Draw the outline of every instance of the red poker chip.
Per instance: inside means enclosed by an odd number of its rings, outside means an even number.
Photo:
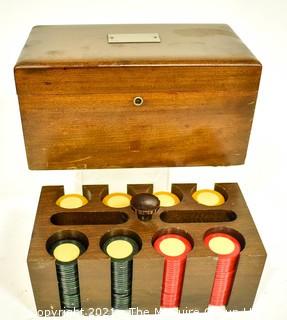
[[[229,258],[233,256],[236,257],[240,254],[241,248],[241,246],[238,240],[230,235],[229,234],[217,232],[218,233],[212,233],[205,237],[204,240],[205,245],[211,250],[209,243],[212,239],[218,237],[222,237],[227,239],[233,242],[235,248],[231,253],[227,254],[216,254],[219,256],[223,258],[225,258],[223,257]]]
[[[186,258],[187,254],[192,250],[192,246],[189,240],[182,236],[177,234],[166,234],[161,236],[156,239],[153,245],[157,252],[163,256],[169,259],[173,259],[175,260],[183,258]],[[163,241],[167,239],[177,239],[183,242],[185,246],[185,249],[183,253],[179,255],[173,256],[165,255],[167,254],[163,253],[160,247],[160,246],[162,242]]]

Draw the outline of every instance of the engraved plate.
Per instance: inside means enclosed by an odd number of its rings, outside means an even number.
[[[137,33],[121,34],[117,33],[119,34],[108,34],[108,43],[159,43],[160,41],[160,37],[158,33]]]

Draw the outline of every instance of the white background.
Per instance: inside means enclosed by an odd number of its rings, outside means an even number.
[[[287,69],[286,62],[287,0],[204,0],[198,1],[172,0],[102,0],[51,0],[47,1],[31,0],[1,0],[0,5],[0,164],[0,311],[4,319],[36,319],[34,303],[26,266],[26,258],[40,187],[46,184],[71,184],[72,179],[66,172],[32,172],[27,169],[18,105],[13,76],[13,67],[32,26],[39,24],[90,24],[113,23],[227,23],[232,27],[263,64],[263,73],[246,164],[242,166],[223,168],[179,168],[170,170],[169,182],[200,182],[203,186],[217,182],[239,182],[268,253],[268,259],[259,289],[253,311],[226,315],[227,319],[287,319],[286,297],[287,291],[286,215],[286,164],[287,160],[286,143],[287,135],[286,114],[286,79]],[[90,171],[82,174],[83,183],[109,183],[113,189],[122,189],[127,182],[154,182],[159,188],[166,183],[166,170],[153,170]],[[209,319],[214,318],[214,314],[179,316],[179,318]],[[170,318],[166,315],[162,319]]]

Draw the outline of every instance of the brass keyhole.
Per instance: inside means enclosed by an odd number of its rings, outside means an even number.
[[[137,106],[141,106],[142,105],[144,101],[142,97],[138,96],[134,98],[133,101],[134,105]]]

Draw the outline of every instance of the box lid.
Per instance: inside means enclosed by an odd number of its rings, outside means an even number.
[[[228,65],[247,64],[259,64],[256,59],[229,26],[222,24],[187,24],[155,25],[91,25],[47,26],[37,26],[33,28],[17,63],[16,68],[56,67],[71,66],[78,67],[95,66],[100,67],[104,66],[149,65],[181,65],[224,64]],[[120,43],[115,42],[109,43],[108,34],[120,34],[122,38]],[[142,39],[145,34],[159,35],[160,42],[149,42],[149,39]],[[132,39],[124,36],[133,34]]]
[[[15,75],[28,162],[31,169],[109,168],[208,165],[228,165],[244,163],[261,73],[261,64],[227,25],[207,24],[182,25],[90,25],[68,26],[38,26],[33,29],[15,67]],[[139,108],[136,98],[140,98],[142,102]]]

